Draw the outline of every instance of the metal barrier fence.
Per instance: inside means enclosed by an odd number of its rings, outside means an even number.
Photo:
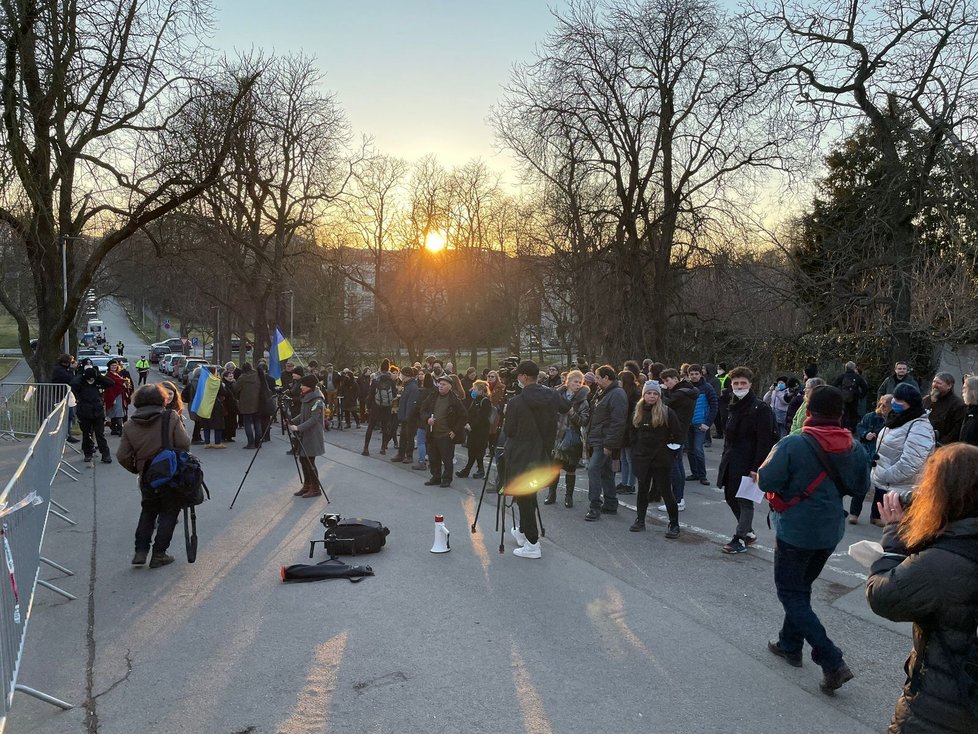
[[[70,573],[40,556],[51,502],[51,485],[61,463],[68,429],[67,386],[46,384],[31,385],[0,383],[0,433],[9,440],[20,440],[30,432],[34,434],[25,456],[0,494],[0,541],[4,572],[0,574],[0,686],[3,696],[0,702],[0,734],[4,730],[15,690],[29,694],[66,709],[72,705],[16,683],[36,586],[40,585],[73,599],[71,595],[39,578],[40,564],[44,562]]]

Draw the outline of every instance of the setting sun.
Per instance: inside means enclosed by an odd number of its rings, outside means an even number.
[[[447,241],[445,233],[443,230],[432,230],[427,233],[424,242],[424,247],[430,252],[438,252],[442,250],[446,247]]]

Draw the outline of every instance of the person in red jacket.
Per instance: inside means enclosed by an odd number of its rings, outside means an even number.
[[[105,409],[105,415],[110,423],[110,435],[122,436],[123,421],[128,405],[127,385],[124,377],[120,374],[121,366],[117,360],[110,360],[107,364],[107,370],[106,377],[113,383],[111,387],[106,388],[103,394],[103,398]]]

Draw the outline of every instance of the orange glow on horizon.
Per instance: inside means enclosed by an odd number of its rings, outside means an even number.
[[[424,248],[430,252],[439,252],[445,249],[447,242],[446,233],[442,230],[431,230],[425,235]]]

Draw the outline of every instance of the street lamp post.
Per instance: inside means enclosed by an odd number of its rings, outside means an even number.
[[[220,306],[213,306],[210,310],[215,310],[217,314],[215,332],[212,347],[212,356],[215,364],[220,364],[218,357],[219,355],[218,348],[220,333]]]

